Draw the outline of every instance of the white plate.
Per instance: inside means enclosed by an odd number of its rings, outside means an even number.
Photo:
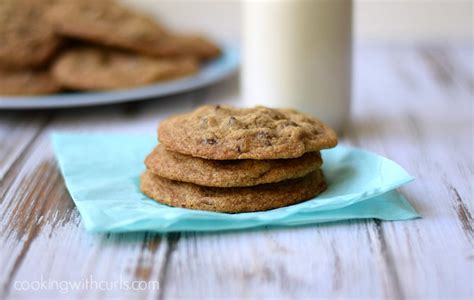
[[[58,94],[41,96],[0,96],[0,109],[36,109],[59,108],[100,105],[134,101],[165,96],[179,93],[207,86],[217,82],[227,77],[237,70],[239,63],[239,53],[237,48],[226,45],[222,45],[223,54],[218,58],[208,63],[196,74],[192,76],[166,82],[129,89],[99,92],[75,92]]]

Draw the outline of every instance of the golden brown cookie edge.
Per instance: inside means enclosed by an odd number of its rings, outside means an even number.
[[[167,205],[177,207],[201,210],[231,213],[240,213],[247,212],[264,211],[287,206],[305,201],[312,198],[321,193],[328,187],[320,170],[309,174],[302,178],[285,181],[278,183],[268,184],[251,187],[233,188],[216,188],[199,186],[194,184],[174,181],[163,178],[153,174],[146,170],[141,177],[140,188],[144,194],[158,202]]]
[[[240,160],[235,162],[241,164],[241,167],[225,167],[229,161],[210,161],[206,159],[185,155],[167,150],[163,144],[158,144],[145,159],[145,164],[148,170],[157,175],[171,180],[182,181],[204,186],[215,187],[238,187],[253,186],[262,184],[278,182],[290,179],[302,177],[320,168],[322,164],[321,156],[319,152],[309,152],[298,158],[288,159],[266,160]],[[244,161],[251,161],[251,168],[244,166]],[[257,166],[261,163],[261,169]]]

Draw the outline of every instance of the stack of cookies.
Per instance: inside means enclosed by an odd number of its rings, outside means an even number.
[[[133,11],[113,0],[0,0],[0,95],[25,95],[48,94],[64,90],[76,90],[80,91],[118,89],[132,87],[192,74],[198,70],[201,63],[220,55],[220,50],[215,44],[202,36],[178,34],[170,30],[149,16]]]
[[[141,190],[148,196],[159,202],[176,207],[233,213],[268,210],[293,204],[312,198],[326,189],[326,185],[321,168],[322,162],[319,150],[334,147],[337,143],[337,137],[333,131],[318,120],[293,110],[285,109],[272,109],[263,107],[249,108],[236,108],[218,105],[206,105],[190,113],[175,116],[163,121],[159,127],[158,132],[160,142],[145,160],[146,170],[141,179]]]

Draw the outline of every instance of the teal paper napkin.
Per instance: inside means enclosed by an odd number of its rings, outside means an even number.
[[[324,163],[323,168],[328,184],[328,189],[317,197],[299,204],[263,212],[231,214],[202,211],[170,207],[156,202],[141,193],[139,189],[139,176],[145,169],[143,160],[158,142],[154,136],[82,134],[55,133],[52,139],[57,158],[68,189],[83,219],[86,229],[95,232],[121,232],[144,231],[166,232],[177,231],[210,231],[239,229],[263,226],[289,226],[351,219],[374,218],[385,220],[404,220],[418,217],[417,211],[394,189],[414,179],[401,167],[391,160],[366,151],[340,145],[333,149],[322,151]]]

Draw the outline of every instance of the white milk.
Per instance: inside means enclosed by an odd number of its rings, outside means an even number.
[[[349,117],[351,88],[352,4],[350,0],[276,0],[274,1],[245,1],[243,23],[244,43],[242,77],[242,95],[247,106],[263,105],[273,107],[291,107],[319,118],[340,132]]]

